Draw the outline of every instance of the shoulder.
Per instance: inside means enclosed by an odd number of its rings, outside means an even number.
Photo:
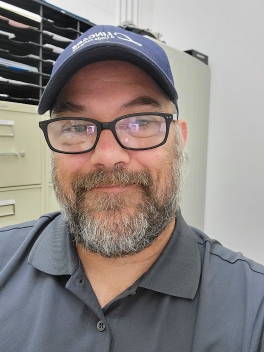
[[[29,232],[35,225],[37,221],[38,220],[32,220],[34,221],[30,221],[18,224],[6,226],[7,227],[0,228],[0,241],[4,241],[5,239],[10,240],[11,240],[11,235],[13,239],[13,237],[16,236],[20,237]]]
[[[201,231],[197,229],[192,227],[192,230],[197,238],[197,242],[201,252],[203,252],[204,256],[204,265],[208,266],[216,263],[218,271],[225,270],[232,270],[236,271],[240,269],[246,272],[254,274],[255,273],[264,283],[264,266],[246,257],[240,252],[236,252],[227,248],[223,246],[216,240],[212,239],[205,234]]]
[[[198,246],[201,254],[201,265],[202,269],[201,276],[201,289],[203,292],[203,297],[207,302],[211,302],[211,307],[219,307],[229,315],[234,306],[241,312],[247,309],[249,315],[254,320],[259,312],[261,312],[261,319],[264,320],[264,266],[244,256],[242,253],[233,251],[223,246],[217,241],[211,239],[199,230],[191,228],[197,239]]]
[[[59,212],[53,212],[55,213],[46,214],[41,216],[38,220],[34,220],[18,224],[11,225],[4,227],[0,228],[0,241],[3,242],[1,241],[15,242],[15,238],[18,241],[20,237],[22,239],[26,236],[36,227],[41,227],[43,224],[48,223],[54,219],[54,218],[60,214]]]
[[[45,227],[52,221],[61,213],[55,212],[53,213],[47,214],[40,217],[39,219],[14,225],[7,226],[0,229],[0,270],[13,256],[17,252],[21,250],[25,247],[31,247]]]
[[[221,245],[218,241],[211,239],[201,231],[194,228],[191,228],[196,238],[201,255],[201,265],[202,269],[200,283],[199,313],[198,314],[197,323],[200,327],[202,336],[212,329],[212,325],[217,327],[215,338],[222,336],[226,336],[222,343],[228,346],[225,350],[234,350],[232,346],[240,346],[238,351],[260,351],[259,346],[262,344],[264,324],[264,266],[246,257],[241,253],[233,251]]]

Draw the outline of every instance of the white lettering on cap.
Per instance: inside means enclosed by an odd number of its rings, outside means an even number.
[[[139,43],[130,38],[129,36],[122,33],[117,32],[113,33],[109,32],[99,32],[92,34],[80,41],[72,47],[73,52],[80,48],[87,43],[93,41],[104,40],[117,38],[123,40],[133,43],[139,46],[141,46],[143,45]]]
[[[133,40],[128,36],[122,33],[115,32],[114,35],[116,35],[116,37],[122,40],[125,40],[133,43],[139,46],[141,46],[143,45]]]

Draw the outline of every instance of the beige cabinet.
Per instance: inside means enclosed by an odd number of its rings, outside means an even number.
[[[16,188],[11,188],[3,190],[0,190],[0,226],[6,226],[11,224],[18,223],[33,219],[37,219],[41,213],[41,188],[39,185],[38,187]]]
[[[210,67],[204,63],[184,52],[179,51],[161,42],[158,42],[166,52],[169,58],[175,83],[179,97],[179,117],[185,119],[188,125],[188,134],[187,143],[184,150],[185,154],[185,175],[183,187],[181,206],[185,219],[189,224],[202,230],[204,227],[205,205],[206,176],[207,168],[207,148],[208,134],[209,112],[210,80]]]
[[[50,152],[45,142],[41,131],[38,125],[40,118],[36,110],[36,106],[9,102],[0,101],[0,227],[37,218],[44,213],[57,210],[58,208],[52,189],[49,177],[49,158]],[[44,115],[44,119],[49,118],[48,115]]]
[[[1,107],[6,107],[12,104],[6,102],[0,105],[0,162],[1,168],[0,187],[22,186],[23,185],[41,184],[42,180],[41,165],[41,131],[38,127],[39,117],[35,110],[37,108],[27,105],[23,105],[23,110],[19,111],[3,109]]]

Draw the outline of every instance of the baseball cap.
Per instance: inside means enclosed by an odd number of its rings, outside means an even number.
[[[98,61],[117,60],[125,61],[134,64],[150,75],[165,92],[170,99],[177,105],[178,96],[174,86],[174,82],[168,58],[164,50],[154,41],[148,38],[126,30],[122,28],[108,25],[95,25],[72,42],[60,55],[55,63],[48,83],[43,92],[38,108],[38,113],[41,115],[47,111],[52,109],[55,98],[73,74],[85,66]]]

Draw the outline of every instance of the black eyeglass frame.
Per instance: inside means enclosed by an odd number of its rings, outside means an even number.
[[[143,150],[147,150],[156,148],[166,143],[168,137],[170,125],[172,121],[178,121],[178,112],[174,114],[167,113],[153,112],[143,112],[141,113],[137,113],[124,115],[117,118],[110,122],[100,122],[96,120],[90,118],[82,117],[60,117],[42,121],[39,122],[39,126],[43,133],[47,143],[50,149],[55,152],[63,154],[81,154],[89,152],[93,150],[96,146],[98,142],[102,131],[107,129],[111,130],[117,142],[123,149],[130,150],[137,150],[135,151]],[[161,116],[165,118],[166,126],[166,132],[163,141],[157,145],[151,147],[143,148],[134,148],[128,147],[122,144],[119,139],[116,132],[115,127],[116,123],[121,120],[129,117],[140,116],[145,116],[148,115],[152,115]],[[59,121],[61,120],[82,120],[91,122],[96,125],[97,129],[97,136],[95,141],[93,147],[87,150],[82,151],[78,152],[69,152],[61,151],[57,149],[52,146],[49,140],[47,129],[49,124],[55,121]]]

